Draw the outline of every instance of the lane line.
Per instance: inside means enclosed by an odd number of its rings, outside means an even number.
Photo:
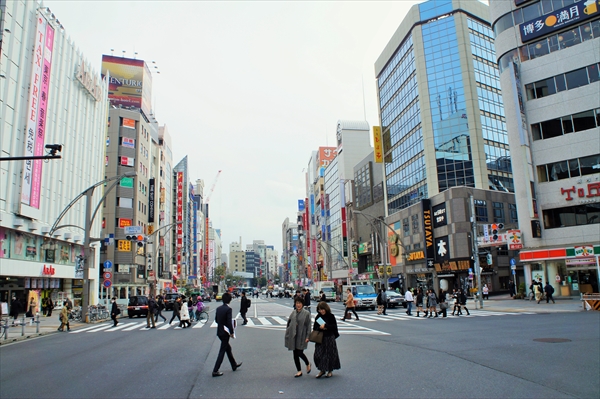
[[[104,332],[112,332],[117,331],[121,329],[125,328],[132,325],[130,324],[132,323],[124,323],[126,324],[119,325],[116,327],[107,330]],[[121,324],[120,322],[119,324]]]
[[[265,318],[267,317],[259,317],[257,318],[262,324],[263,325],[272,325],[272,323]]]
[[[86,331],[86,333],[91,333],[101,331],[106,329],[112,327],[112,324],[110,324],[94,329],[95,330]]]
[[[124,331],[130,331],[138,328],[144,325],[145,323],[146,322],[142,322],[140,323],[134,323],[134,325],[130,327],[123,330]]]

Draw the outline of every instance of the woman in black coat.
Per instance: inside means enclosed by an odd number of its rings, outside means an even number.
[[[116,302],[116,298],[114,296],[112,299],[111,315],[111,319],[112,319],[114,323],[113,327],[116,327],[118,324],[117,317],[120,313],[120,310]]]
[[[315,344],[314,361],[315,365],[320,371],[316,378],[321,378],[324,374],[327,379],[332,376],[332,372],[341,368],[338,350],[337,349],[336,340],[339,336],[337,324],[335,317],[331,312],[330,308],[326,302],[320,302],[317,306],[317,315],[313,326],[313,330],[322,331],[323,335],[322,343]]]

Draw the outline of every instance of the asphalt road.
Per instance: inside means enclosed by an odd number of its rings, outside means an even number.
[[[295,369],[291,353],[283,347],[285,323],[291,311],[291,300],[266,300],[253,298],[249,325],[237,328],[237,339],[232,341],[234,356],[243,366],[234,373],[225,360],[221,370],[225,375],[216,379],[210,375],[220,346],[212,322],[215,304],[211,308],[211,320],[204,326],[188,329],[177,329],[160,324],[155,330],[145,330],[145,319],[123,319],[117,330],[111,329],[109,323],[87,326],[69,333],[58,333],[0,346],[0,398],[342,398],[600,398],[600,312],[579,312],[544,314],[473,311],[471,317],[425,319],[405,316],[404,309],[388,310],[389,317],[378,317],[375,312],[360,311],[361,322],[339,322],[341,336],[337,341],[342,367],[329,379],[315,379],[316,369],[309,375],[293,379]],[[334,313],[341,316],[341,304],[333,304]],[[547,339],[567,342],[540,342],[535,339]],[[239,310],[239,300],[232,303],[234,311]],[[312,344],[306,352],[312,361]]]

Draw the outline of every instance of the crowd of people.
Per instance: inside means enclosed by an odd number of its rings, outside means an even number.
[[[450,306],[450,299],[453,307],[452,315],[461,316],[463,310],[470,315],[467,305],[467,297],[463,289],[454,289],[449,298],[446,290],[440,289],[437,295],[433,289],[427,289],[424,293],[422,288],[412,289],[409,287],[406,292],[404,298],[407,305],[407,309],[406,314],[412,316],[412,308],[414,303],[416,307],[416,317],[421,317],[419,313],[423,312],[423,317],[432,318],[441,316],[447,318],[447,311]]]

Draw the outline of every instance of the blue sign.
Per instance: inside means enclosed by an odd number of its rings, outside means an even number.
[[[512,270],[512,274],[515,275],[516,274],[516,270]]]
[[[107,288],[109,288],[112,284],[111,280],[104,280],[103,285]]]
[[[104,268],[108,268],[106,269],[112,268],[113,264],[110,260],[106,260],[104,263]]]
[[[516,265],[516,262],[514,258],[512,258],[511,257],[510,262],[511,267],[512,265]]]

